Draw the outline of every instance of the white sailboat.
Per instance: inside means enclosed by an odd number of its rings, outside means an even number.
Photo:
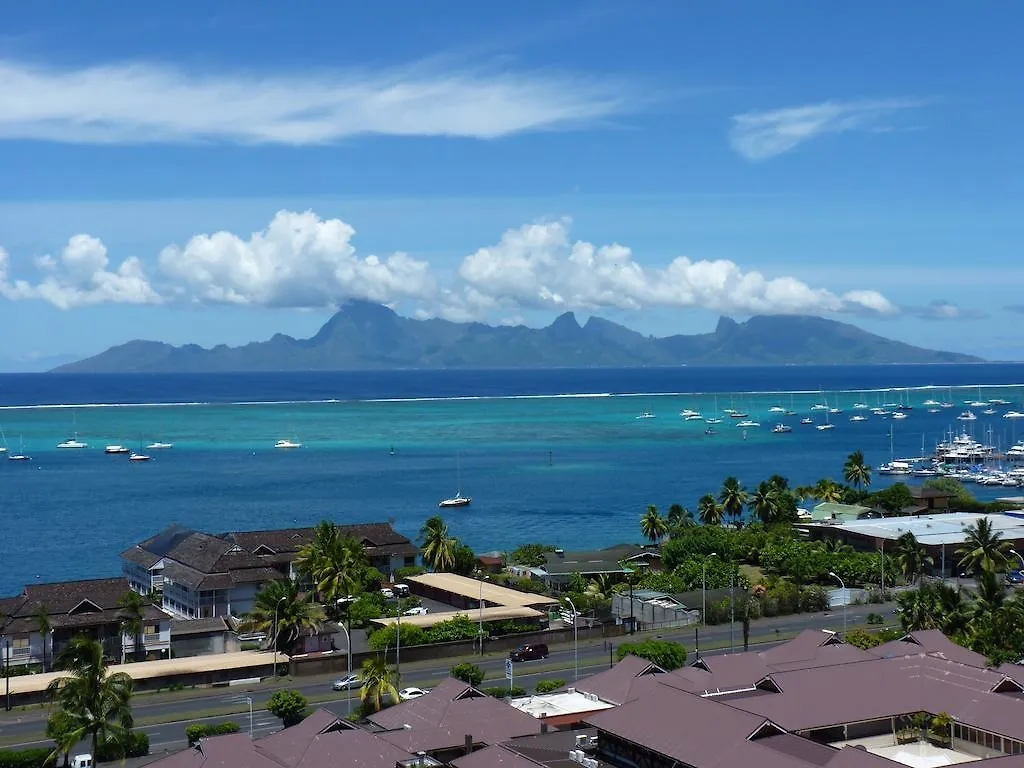
[[[173,448],[173,443],[156,441],[151,443],[146,446],[146,450],[164,450]]]
[[[722,419],[719,414],[718,407],[718,400],[717,393],[714,397],[714,416],[706,418],[705,420],[707,424],[718,424],[722,422]]]
[[[2,440],[2,445],[0,445],[0,455],[8,453],[8,449],[6,437],[1,428],[0,430],[0,440]]]
[[[440,501],[438,505],[441,508],[448,508],[470,506],[472,499],[469,497],[463,497],[461,494],[461,473],[460,462],[457,456],[457,491],[456,496]]]
[[[17,453],[7,455],[8,461],[31,461],[31,457],[27,456],[24,452],[23,441],[23,437],[20,437],[19,442],[19,449]]]
[[[825,431],[834,429],[835,425],[830,422],[829,418],[830,410],[827,404],[827,398],[822,391],[822,396],[826,403],[821,407],[824,411],[826,420],[824,424],[818,424],[814,427],[819,431]]]

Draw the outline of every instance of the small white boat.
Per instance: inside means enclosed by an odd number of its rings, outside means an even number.
[[[782,407],[778,406],[774,406],[770,408],[769,407],[769,412],[772,413],[785,413],[785,409]]]
[[[911,474],[912,468],[910,463],[902,461],[891,461],[881,465],[877,469],[878,474],[891,475],[907,475]]]
[[[785,434],[793,432],[791,426],[779,423],[772,430],[773,433],[778,434]]]
[[[996,409],[992,408],[986,408],[981,412],[985,415],[993,415],[997,413]]]
[[[789,417],[796,416],[797,412],[793,410],[786,410],[784,414],[785,416]]]
[[[841,409],[836,407],[833,407],[828,410],[828,413],[835,415],[836,414],[841,414],[842,410]]]
[[[31,461],[31,458],[24,453],[23,438],[19,441],[19,449],[17,453],[10,454],[6,457],[10,461],[19,461],[24,462]]]
[[[456,496],[451,498],[442,500],[438,505],[441,508],[463,507],[471,505],[471,498],[461,496],[461,492],[457,492]]]
[[[809,417],[805,417],[800,420],[800,424],[805,425],[810,425],[814,424],[814,422],[812,418]]]
[[[811,406],[811,411],[828,411],[828,406],[825,404],[815,404]]]
[[[730,418],[739,419],[744,419],[749,418],[749,414],[744,412],[736,411],[732,411],[734,412],[729,413]]]
[[[974,421],[977,417],[972,411],[968,410],[961,413],[957,418],[957,420],[964,421]]]
[[[302,447],[302,443],[286,439],[280,439],[275,444],[275,448],[280,449],[296,449]]]
[[[173,448],[173,443],[165,442],[153,442],[146,446],[146,450],[164,450]]]
[[[699,414],[691,414],[684,417],[684,421],[702,421],[705,419]]]
[[[858,414],[850,417],[849,421],[854,422],[861,422],[866,421],[868,417],[860,414]]]
[[[129,456],[129,462],[143,462],[150,461],[151,457],[149,455],[142,453],[138,453],[132,452]]]
[[[869,405],[865,403],[859,402],[853,405],[853,408],[857,410],[865,410],[869,409]]]
[[[992,398],[987,401],[993,405],[1009,405],[1011,402],[1001,398]]]
[[[955,407],[954,403],[950,402],[946,401],[948,402],[944,402],[940,403],[940,407],[944,409],[949,409]]]
[[[923,405],[927,407],[933,407],[941,405],[939,402],[933,399],[929,399],[924,401]]]
[[[77,439],[77,434],[72,438],[68,439],[58,444],[56,448],[65,449],[83,449],[88,448],[88,444]]]
[[[933,414],[941,412],[939,408],[927,408],[927,413]]]
[[[645,410],[640,413],[636,418],[638,420],[652,419],[657,417],[651,411]]]
[[[706,424],[720,424],[722,421],[722,419],[718,417],[710,417],[705,419]]]
[[[747,419],[736,424],[736,428],[755,428],[761,426],[759,422],[752,420]]]
[[[830,423],[825,424],[820,424],[816,425],[816,430],[821,431],[832,430],[836,426]]]
[[[708,427],[703,433],[707,436],[713,436],[717,434],[717,433],[712,427]]]
[[[684,409],[680,412],[680,416],[684,418],[684,419],[688,418],[692,416],[700,416],[700,411],[695,411],[691,409]]]
[[[118,444],[110,444],[105,447],[104,453],[109,454],[127,454],[132,453],[128,447]]]
[[[1003,419],[1020,419],[1024,418],[1024,412],[1020,412],[1011,410],[1003,414]]]
[[[902,411],[897,411],[892,414],[892,418],[895,420],[901,420],[907,418],[907,414]]]

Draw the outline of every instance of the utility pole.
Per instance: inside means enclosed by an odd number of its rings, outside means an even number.
[[[733,574],[730,587],[730,654],[735,652],[735,635],[734,631],[735,627],[735,614],[734,610],[735,596],[735,574]]]

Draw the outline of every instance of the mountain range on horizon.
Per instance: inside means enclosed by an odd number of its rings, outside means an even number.
[[[312,338],[300,339],[278,333],[269,340],[233,347],[221,345],[209,349],[191,344],[176,347],[162,342],[135,340],[111,348],[95,356],[59,366],[53,371],[82,373],[159,372],[297,371],[323,370],[641,367],[692,365],[800,365],[982,362],[981,358],[960,353],[925,349],[870,333],[850,324],[809,315],[757,315],[741,323],[723,316],[712,333],[650,337],[594,315],[582,326],[572,312],[563,313],[547,327],[492,326],[477,322],[458,323],[441,319],[417,320],[401,316],[388,307],[364,301],[351,301],[339,309]]]

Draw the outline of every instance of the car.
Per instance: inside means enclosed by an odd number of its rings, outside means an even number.
[[[1024,573],[1020,570],[1012,570],[1007,574],[1006,579],[1007,584],[1024,584]]]
[[[335,680],[332,685],[332,689],[336,691],[355,689],[361,687],[361,680],[359,674],[352,674],[342,678]]]
[[[392,588],[394,594],[400,597],[408,597],[410,593],[410,589],[409,586],[403,583],[395,583]]]
[[[519,647],[510,652],[509,657],[513,662],[543,659],[547,658],[549,654],[548,648],[546,644],[537,643],[539,644],[527,644]]]
[[[428,614],[429,610],[426,608],[421,606],[410,608],[403,612],[403,615],[409,616],[424,615]]]
[[[416,687],[408,687],[410,688],[405,688],[399,691],[399,696],[401,701],[407,701],[421,697],[429,693],[431,689],[424,689]]]
[[[384,598],[391,599],[395,597],[393,590],[389,588],[382,588],[380,591]]]

